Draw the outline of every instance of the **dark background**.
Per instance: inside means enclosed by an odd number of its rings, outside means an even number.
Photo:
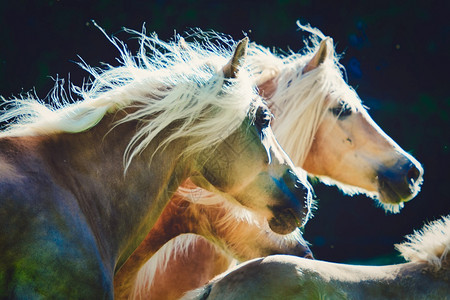
[[[156,31],[161,39],[167,40],[173,37],[174,32],[181,33],[195,26],[205,30],[211,29],[231,35],[235,39],[241,39],[246,34],[254,41],[262,45],[297,51],[302,48],[305,34],[297,30],[296,19],[319,28],[337,43],[337,51],[346,54],[341,61],[346,68],[349,84],[356,88],[363,102],[371,108],[370,112],[375,121],[400,145],[415,156],[425,167],[425,180],[421,193],[397,215],[387,215],[365,196],[345,197],[336,188],[319,185],[315,189],[319,200],[319,208],[305,230],[305,237],[313,244],[312,248],[317,258],[342,262],[383,264],[401,261],[392,245],[402,241],[402,236],[420,228],[422,223],[450,213],[450,198],[447,194],[450,176],[449,144],[450,140],[449,53],[449,6],[447,1],[314,1],[310,0],[248,1],[115,1],[82,1],[72,0],[48,1],[0,0],[0,94],[6,98],[33,90],[41,98],[45,97],[54,84],[52,77],[69,78],[75,85],[81,85],[86,74],[73,62],[83,58],[89,65],[98,66],[101,61],[116,64],[117,51],[89,20],[94,19],[109,35],[114,34],[129,44],[131,49],[136,49],[137,40],[122,32],[122,26],[141,31],[144,22],[147,32]]]

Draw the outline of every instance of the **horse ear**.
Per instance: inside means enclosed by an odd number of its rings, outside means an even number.
[[[247,54],[248,37],[246,37],[240,41],[238,43],[231,59],[222,69],[224,74],[225,78],[235,78],[241,65]]]
[[[319,49],[315,54],[309,63],[304,67],[303,72],[304,73],[306,73],[317,68],[318,67],[328,59],[332,57],[333,47],[333,42],[332,38],[328,37],[321,41],[320,46],[319,44]]]

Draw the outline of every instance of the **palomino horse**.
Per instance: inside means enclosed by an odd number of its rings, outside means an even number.
[[[421,230],[407,237],[407,241],[396,246],[403,256],[409,262],[395,265],[375,266],[348,265],[315,260],[308,260],[292,256],[278,255],[260,258],[244,263],[233,270],[219,276],[203,287],[188,293],[183,299],[231,299],[235,300],[244,299],[390,299],[450,299],[450,258],[448,254],[450,250],[450,214],[426,226]]]
[[[378,127],[370,117],[354,91],[342,79],[341,68],[334,50],[332,40],[324,36],[320,31],[298,24],[301,28],[314,34],[314,47],[305,54],[294,54],[284,57],[277,56],[261,46],[255,45],[250,46],[250,66],[255,76],[260,94],[264,96],[276,118],[273,122],[273,126],[281,143],[297,165],[304,167],[309,173],[328,183],[333,183],[349,194],[362,192],[378,200],[386,210],[398,212],[405,202],[413,198],[419,191],[422,180],[423,170],[419,162],[403,150]],[[165,299],[177,299],[183,292],[205,283],[205,278],[213,278],[222,267],[225,257],[201,237],[196,240],[191,238],[186,243],[193,241],[194,245],[180,247],[183,251],[165,249],[161,254],[154,258],[142,269],[135,286],[134,296],[138,298],[159,298],[159,295],[165,295]],[[128,295],[120,287],[123,283],[123,276],[115,279],[117,293]],[[128,285],[136,276],[125,263]],[[257,235],[259,240],[263,240],[267,232],[263,230]],[[143,255],[146,247],[140,247],[137,256]],[[252,225],[247,225],[250,232],[254,233]],[[182,245],[182,242],[174,242],[169,245]],[[240,243],[246,244],[247,239],[242,239]],[[241,224],[240,230],[244,233],[245,229]],[[278,249],[280,253],[287,250]],[[278,237],[283,240],[289,237]],[[205,270],[202,274],[197,270]],[[176,239],[186,238],[181,236]],[[189,51],[190,47],[184,47]]]
[[[309,187],[301,183],[292,163],[277,143],[270,128],[270,112],[254,91],[251,80],[245,69],[237,71],[246,54],[247,39],[239,43],[234,53],[206,46],[194,52],[182,53],[177,43],[163,43],[155,35],[141,39],[141,52],[133,58],[122,44],[110,39],[122,53],[122,66],[103,70],[85,67],[94,77],[94,81],[77,91],[84,100],[70,105],[64,97],[58,107],[51,108],[33,99],[11,99],[11,108],[3,113],[0,121],[12,121],[0,138],[0,297],[27,299],[42,298],[71,298],[90,299],[113,298],[113,275],[145,237],[180,184],[189,178],[198,186],[221,195],[232,201],[248,207],[268,220],[271,228],[280,233],[290,232],[303,222],[304,202],[310,200]],[[146,56],[146,51],[153,52],[151,57]]]

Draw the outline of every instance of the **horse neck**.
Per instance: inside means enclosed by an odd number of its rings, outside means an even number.
[[[190,206],[194,204],[184,200],[180,195],[174,195],[163,211],[154,225],[145,238],[128,259],[115,274],[114,279],[115,294],[118,299],[127,298],[130,294],[139,271],[144,264],[162,247],[173,238],[185,233],[197,233],[197,220],[192,217]],[[157,259],[165,259],[165,255],[161,255],[163,256]],[[175,249],[168,249],[169,252],[177,250]]]
[[[160,248],[171,239],[186,233],[191,233],[202,236],[234,258],[242,260],[279,253],[291,254],[301,256],[305,256],[306,246],[299,242],[300,235],[292,234],[281,237],[275,234],[268,228],[265,220],[242,210],[244,208],[237,208],[229,204],[222,203],[225,199],[218,199],[216,195],[210,200],[217,203],[208,205],[189,202],[181,194],[175,194],[144,241],[132,255],[147,260]],[[185,239],[186,243],[197,241],[191,235],[178,238]],[[239,216],[235,210],[239,210]]]
[[[224,237],[224,233],[217,224],[217,220],[222,218],[227,211],[219,205],[205,205],[195,204],[186,200],[179,194],[175,194],[167,205],[155,224],[144,240],[114,276],[114,282],[115,296],[119,299],[125,299],[130,295],[137,279],[139,272],[147,261],[159,250],[161,250],[152,260],[158,266],[164,266],[167,258],[177,256],[173,253],[178,253],[186,251],[196,243],[198,239],[192,235],[182,235],[186,233],[195,233],[203,236],[216,244],[221,243],[223,244],[222,248],[225,248],[225,242],[220,237]],[[218,238],[214,238],[213,231],[216,231]],[[149,269],[147,265],[147,270],[157,271],[153,267]],[[217,252],[212,248],[209,254]],[[172,243],[166,243],[172,240]],[[228,264],[231,262],[227,259]],[[165,245],[164,249],[160,249]]]
[[[304,252],[304,247],[300,247],[301,246],[295,238],[290,239],[289,237],[282,238],[272,233],[270,229],[264,227],[266,221],[246,211],[242,208],[234,207],[232,204],[226,203],[224,198],[216,198],[222,196],[214,195],[212,201],[216,203],[208,205],[192,203],[183,199],[183,197],[177,195],[171,199],[171,204],[177,207],[175,213],[171,213],[169,217],[164,218],[164,212],[158,221],[162,220],[160,228],[172,228],[169,230],[165,229],[165,233],[171,232],[174,237],[183,233],[193,233],[201,236],[213,244],[217,246],[230,256],[243,261],[257,257],[269,255],[282,252],[288,254],[301,255],[299,247]],[[186,242],[197,242],[190,236],[186,236]]]
[[[59,134],[51,138],[42,151],[47,155],[59,183],[73,194],[77,203],[81,208],[99,246],[101,255],[114,266],[121,265],[143,239],[154,223],[175,190],[187,175],[189,167],[179,162],[179,156],[182,145],[177,145],[176,141],[163,151],[158,151],[152,156],[159,144],[160,138],[156,138],[140,155],[136,156],[125,174],[123,164],[123,154],[126,147],[137,127],[136,123],[128,122],[112,128],[114,121],[123,116],[125,112],[105,116],[99,124],[85,132],[74,134]],[[149,167],[150,157],[153,157],[151,167]]]
[[[132,261],[136,261],[136,263],[141,263],[135,265],[136,268],[140,267],[149,259],[166,243],[179,235],[186,233],[197,233],[198,222],[193,218],[189,206],[192,204],[184,200],[179,195],[174,195],[161,214],[143,241],[135,251],[127,262],[128,268],[133,265]]]
[[[192,233],[202,235],[207,239],[217,244],[221,243],[225,249],[225,242],[223,240],[227,235],[227,230],[224,231],[220,228],[222,223],[218,224],[218,220],[222,219],[227,210],[218,205],[205,205],[195,204],[185,200],[183,196],[175,194],[164,209],[160,216],[143,241],[117,273],[115,279],[117,285],[122,285],[122,282],[131,281],[135,276],[141,267],[161,248],[168,242],[174,238],[187,233]],[[186,242],[194,242],[191,235],[187,237]],[[169,253],[178,249],[168,249]],[[213,232],[217,234],[216,238]]]

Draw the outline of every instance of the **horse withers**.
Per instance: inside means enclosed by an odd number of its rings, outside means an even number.
[[[270,127],[270,112],[254,92],[250,78],[245,70],[238,70],[245,57],[246,39],[239,44],[233,54],[226,50],[209,47],[190,54],[181,53],[176,43],[164,43],[155,36],[142,37],[141,52],[134,58],[112,38],[111,40],[122,52],[122,66],[101,70],[84,66],[94,77],[93,81],[77,91],[83,100],[72,104],[66,99],[53,99],[56,106],[50,107],[35,99],[14,99],[9,102],[13,107],[3,112],[0,121],[10,121],[9,127],[0,134],[0,258],[0,297],[16,298],[65,297],[90,299],[113,298],[113,275],[149,232],[174,192],[185,179],[192,178],[198,186],[222,195],[228,200],[245,206],[269,220],[271,228],[280,233],[292,232],[304,220],[310,198],[308,184],[302,183],[293,165],[276,141]],[[153,53],[146,57],[146,51]]]

